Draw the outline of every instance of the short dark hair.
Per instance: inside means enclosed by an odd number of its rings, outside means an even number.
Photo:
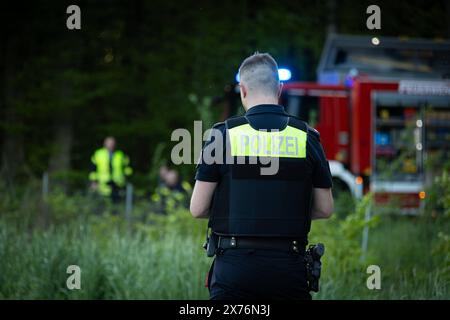
[[[259,53],[257,52],[246,58],[242,63],[239,69],[240,82],[246,83],[249,88],[249,91],[267,95],[278,95],[279,83],[278,66],[274,58],[269,53]]]

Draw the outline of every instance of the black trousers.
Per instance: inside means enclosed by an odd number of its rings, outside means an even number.
[[[111,200],[113,204],[117,204],[121,202],[122,199],[121,194],[122,188],[118,187],[114,182],[110,182],[109,184],[111,187]]]
[[[261,300],[265,299],[276,300],[311,300],[311,296],[307,289],[306,270],[302,255],[292,253],[268,250],[230,249],[217,256],[210,271],[209,287],[211,300]]]

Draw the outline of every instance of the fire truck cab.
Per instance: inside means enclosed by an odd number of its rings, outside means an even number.
[[[426,196],[425,188],[432,180],[434,171],[433,164],[439,164],[450,159],[450,80],[450,42],[439,42],[427,40],[408,40],[393,38],[381,38],[378,46],[373,45],[370,37],[331,35],[327,40],[317,72],[318,83],[292,82],[285,83],[281,99],[286,111],[303,119],[319,131],[334,179],[349,190],[356,197],[360,197],[367,191],[373,191],[377,204],[399,203],[403,213],[417,214],[423,206],[423,200]]]

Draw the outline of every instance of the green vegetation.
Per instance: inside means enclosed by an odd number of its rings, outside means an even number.
[[[169,138],[175,128],[193,129],[193,121],[201,119],[205,130],[225,114],[243,112],[233,91],[235,74],[242,59],[255,51],[270,52],[281,65],[291,68],[295,80],[314,81],[317,65],[327,32],[333,29],[342,34],[366,34],[365,13],[370,1],[204,1],[109,1],[81,1],[82,30],[68,31],[65,25],[67,3],[51,1],[9,2],[0,11],[3,26],[2,49],[0,53],[0,227],[0,298],[101,299],[183,299],[208,298],[207,290],[203,288],[204,276],[211,262],[201,248],[205,236],[206,222],[193,220],[187,211],[171,203],[168,216],[157,215],[162,206],[149,202],[158,184],[158,171],[168,158],[174,142]],[[370,221],[369,251],[361,261],[361,239],[365,211],[370,202],[369,196],[357,204],[342,194],[336,201],[337,214],[330,220],[313,223],[311,242],[325,242],[326,250],[321,291],[316,297],[321,299],[400,298],[449,298],[450,206],[450,176],[444,173],[427,192],[426,215],[416,218],[377,216]],[[119,145],[131,158],[136,201],[130,222],[124,219],[124,208],[110,206],[81,191],[86,189],[90,157],[106,135],[116,136]],[[383,28],[373,35],[383,36],[419,37],[441,39],[448,36],[447,7],[444,0],[406,2],[379,0],[378,4],[383,8]],[[366,288],[366,266],[377,263],[382,269],[382,291],[371,291]],[[82,268],[82,290],[69,291],[66,287],[66,267],[73,263]],[[44,202],[39,179],[45,171],[49,174],[51,192]],[[184,181],[193,176],[194,165],[177,167]],[[441,169],[442,157],[429,157],[428,166]],[[384,169],[398,169],[391,162]]]
[[[6,192],[2,188],[0,204],[0,298],[34,299],[38,298],[59,299],[206,299],[209,295],[203,286],[205,274],[211,262],[206,256],[201,246],[205,237],[206,222],[192,219],[186,209],[177,209],[164,216],[151,213],[151,205],[141,203],[135,207],[131,221],[127,223],[119,207],[117,215],[111,214],[111,208],[106,208],[102,215],[94,214],[100,206],[94,199],[80,195],[67,196],[59,191],[50,193],[47,206],[43,206],[35,186],[28,189]],[[342,218],[335,216],[330,220],[313,222],[311,238],[311,243],[322,242],[327,245],[320,293],[316,295],[316,299],[448,299],[450,295],[450,240],[448,234],[450,223],[448,216],[440,215],[436,218],[425,215],[417,218],[377,216],[369,221],[370,228],[369,250],[365,260],[361,260],[361,236],[364,225],[364,213],[371,200],[369,195],[356,205],[355,211]],[[382,290],[368,290],[366,286],[366,269],[371,263],[381,266],[382,279]],[[82,271],[81,290],[66,290],[67,265],[79,265]],[[43,219],[44,211],[48,216]]]
[[[57,175],[68,188],[80,189],[85,187],[90,157],[106,135],[115,135],[119,147],[129,155],[135,172],[132,178],[135,186],[146,190],[156,187],[150,160],[160,154],[167,159],[172,145],[170,134],[176,128],[193,129],[193,121],[198,120],[204,106],[211,106],[214,115],[203,125],[221,120],[220,116],[228,107],[231,114],[236,113],[241,103],[230,94],[238,67],[243,58],[256,51],[272,53],[281,66],[290,67],[295,80],[315,81],[316,69],[328,30],[333,26],[338,33],[368,34],[365,26],[366,8],[373,2],[348,0],[332,1],[220,1],[129,1],[109,0],[107,6],[103,0],[79,2],[82,14],[81,30],[71,31],[66,29],[67,3],[48,1],[14,2],[5,4],[0,12],[4,35],[0,52],[0,107],[0,171],[2,179],[19,183],[41,175],[47,170],[53,178]],[[445,0],[402,2],[380,0],[376,2],[384,9],[383,26],[375,35],[436,38],[446,38],[448,34]],[[184,167],[181,172],[185,177],[192,176],[193,167]]]

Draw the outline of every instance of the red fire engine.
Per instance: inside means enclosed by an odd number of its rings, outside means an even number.
[[[438,164],[450,159],[450,81],[446,80],[450,78],[450,43],[425,40],[405,40],[393,38],[381,38],[378,46],[373,45],[369,37],[333,35],[328,38],[318,67],[318,83],[290,82],[285,83],[281,101],[289,113],[299,116],[319,131],[336,186],[347,188],[355,197],[361,197],[366,191],[373,191],[377,204],[399,202],[404,213],[417,213],[426,195],[425,188],[433,176],[433,161]]]

